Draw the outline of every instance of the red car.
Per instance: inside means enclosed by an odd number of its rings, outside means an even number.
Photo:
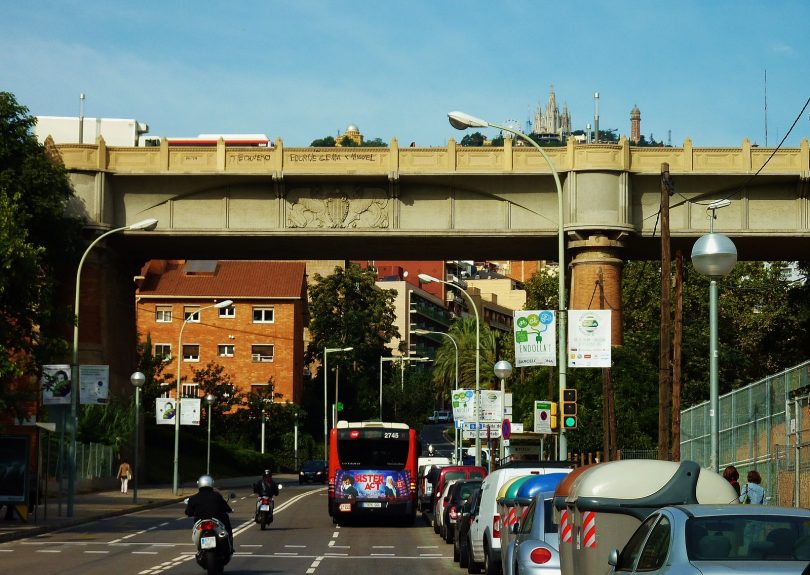
[[[433,512],[432,524],[436,533],[439,533],[435,518],[437,501],[448,481],[459,480],[480,479],[484,479],[487,474],[486,468],[480,466],[462,465],[449,465],[441,468],[433,492],[432,502],[430,507]]]

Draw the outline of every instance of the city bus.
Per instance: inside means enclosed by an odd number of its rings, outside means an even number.
[[[416,432],[406,424],[374,421],[364,422],[339,421],[330,433],[328,465],[328,511],[335,524],[353,517],[370,515],[401,517],[407,522],[413,522],[416,516],[417,502],[416,478],[418,457],[422,450]]]

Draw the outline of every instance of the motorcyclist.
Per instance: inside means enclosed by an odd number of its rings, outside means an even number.
[[[273,497],[279,494],[279,487],[273,478],[271,470],[265,469],[262,476],[253,486],[254,493],[259,496],[256,503],[256,517],[258,517],[259,509],[261,502],[261,497]]]
[[[203,519],[214,518],[223,523],[229,535],[231,546],[233,549],[233,533],[228,513],[233,511],[221,494],[213,489],[214,485],[214,479],[209,475],[201,475],[197,482],[198,490],[196,494],[188,498],[185,511],[186,515],[194,518],[195,522]]]

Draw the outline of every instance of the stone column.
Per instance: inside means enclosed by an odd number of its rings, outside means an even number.
[[[612,345],[623,345],[621,284],[623,260],[619,256],[624,244],[619,240],[612,240],[602,233],[597,232],[584,239],[570,241],[568,245],[569,252],[574,255],[571,262],[571,294],[569,309],[609,309],[613,311],[611,319]],[[599,288],[600,277],[603,284],[603,290]]]

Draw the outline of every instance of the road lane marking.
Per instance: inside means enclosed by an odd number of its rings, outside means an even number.
[[[438,549],[438,547],[437,545],[434,545],[430,546],[417,546],[417,549]]]
[[[391,545],[376,545],[371,547],[374,549],[392,549],[396,547],[392,545]]]
[[[308,546],[304,545],[294,545],[288,544],[284,546],[286,547],[284,548],[305,548]]]
[[[61,553],[61,550],[57,549],[40,549],[35,551],[38,553]]]
[[[260,544],[241,544],[240,547],[261,547],[264,545]]]
[[[339,535],[339,531],[338,533],[337,531],[333,533],[332,538],[337,538]]]
[[[393,557],[396,555],[393,553],[371,553],[371,556],[374,557]]]
[[[159,553],[155,551],[133,551],[132,554],[154,555],[156,555]]]
[[[84,553],[87,554],[107,554],[110,552],[107,550],[85,550]]]

